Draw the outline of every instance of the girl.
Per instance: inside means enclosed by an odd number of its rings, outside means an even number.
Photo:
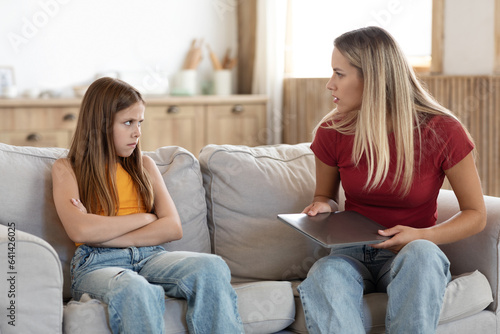
[[[333,249],[330,255],[316,262],[299,288],[309,333],[364,333],[362,299],[364,293],[378,291],[387,292],[389,298],[386,316],[386,329],[388,333],[434,333],[437,327],[446,285],[450,280],[449,261],[436,244],[451,243],[479,232],[485,227],[486,219],[482,190],[472,154],[473,143],[467,131],[451,112],[441,106],[423,89],[394,39],[384,29],[369,27],[345,33],[335,40],[331,63],[333,74],[327,85],[337,106],[318,126],[311,147],[316,157],[316,188],[313,203],[305,208],[303,212],[313,216],[319,213],[337,210],[338,191],[341,180],[346,196],[345,209],[359,212],[388,228],[379,234],[392,238],[377,245]],[[452,186],[460,206],[460,212],[446,222],[436,226],[437,208],[437,197],[445,175]]]
[[[68,235],[78,246],[72,259],[71,272],[73,297],[77,300],[85,293],[107,304],[110,327],[113,333],[164,333],[165,295],[186,299],[188,306],[186,318],[189,331],[193,333],[242,333],[243,329],[237,309],[236,295],[230,284],[230,272],[224,261],[215,255],[183,252],[166,252],[159,244],[179,239],[182,235],[181,222],[171,197],[153,160],[141,154],[139,142],[145,107],[141,94],[131,86],[119,80],[101,77],[90,86],[83,99],[76,131],[67,158],[57,160],[52,168],[54,200],[58,214]]]

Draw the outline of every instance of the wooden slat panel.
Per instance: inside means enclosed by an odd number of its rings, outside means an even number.
[[[444,36],[444,21],[445,0],[433,0],[432,17],[432,28],[431,63],[431,73],[437,74],[442,73],[443,69],[443,56],[444,42],[443,44]]]
[[[436,75],[419,77],[424,85],[439,102],[458,116],[470,132],[476,144],[477,158],[477,165],[485,195],[500,196],[500,151],[500,91],[500,76],[454,76]],[[313,128],[334,106],[331,96],[325,87],[328,78],[287,78],[284,83],[284,101],[283,118],[284,131],[283,142],[290,144],[310,141]],[[443,186],[449,188],[449,183]]]

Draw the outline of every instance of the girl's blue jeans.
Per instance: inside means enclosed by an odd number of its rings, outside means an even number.
[[[331,254],[317,261],[310,270],[307,277],[298,288],[309,333],[365,333],[363,314],[363,294],[373,292],[388,292],[388,304],[386,314],[386,333],[420,333],[427,334],[436,332],[446,287],[451,278],[448,259],[434,243],[423,240],[416,240],[404,246],[397,255],[387,250],[375,249],[369,246],[357,246],[331,250]]]
[[[100,300],[108,305],[109,324],[113,333],[164,333],[165,294],[171,297],[186,299],[188,305],[186,318],[189,333],[244,333],[237,307],[237,296],[230,284],[230,271],[226,264],[220,257],[209,254],[186,252],[167,252],[160,246],[149,247],[109,248],[100,248],[83,245],[77,248],[71,264],[72,290],[73,297],[78,300],[84,292],[96,299]]]

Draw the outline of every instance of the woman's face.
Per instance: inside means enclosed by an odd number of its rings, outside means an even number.
[[[331,91],[334,101],[337,105],[337,110],[341,113],[346,113],[352,111],[361,109],[362,98],[364,85],[363,78],[360,77],[358,69],[350,64],[348,60],[335,48],[332,53],[332,58],[331,65],[333,70],[333,74],[327,84],[326,88]]]
[[[141,132],[141,124],[144,119],[145,105],[141,102],[137,102],[129,107],[115,113],[113,124],[113,137],[116,154],[121,157],[127,157],[131,155],[136,148]]]

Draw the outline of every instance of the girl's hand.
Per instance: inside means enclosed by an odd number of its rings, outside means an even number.
[[[370,245],[374,248],[387,249],[391,251],[396,254],[407,244],[414,240],[423,239],[423,234],[421,229],[414,228],[406,226],[397,225],[397,226],[387,229],[383,230],[379,230],[379,234],[383,236],[391,237],[390,239],[378,244]]]
[[[314,216],[318,214],[319,213],[323,213],[332,212],[332,208],[331,208],[330,204],[329,204],[325,202],[314,202],[305,208],[301,213],[305,213],[310,216]]]
[[[87,213],[87,209],[85,207],[81,202],[79,199],[76,199],[72,198],[71,201],[72,204],[76,207],[82,212],[86,214]]]

